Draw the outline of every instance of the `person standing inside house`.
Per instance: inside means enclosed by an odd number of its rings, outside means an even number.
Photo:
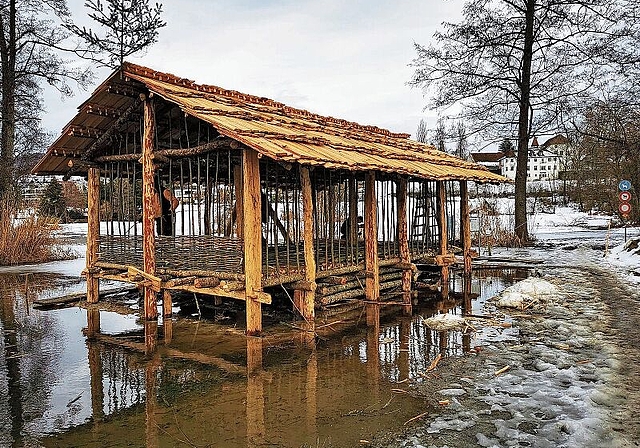
[[[179,204],[179,200],[174,196],[171,190],[168,188],[164,188],[161,195],[156,191],[155,196],[155,213],[157,232],[158,235],[169,236],[175,236],[175,225],[174,220],[175,210]]]

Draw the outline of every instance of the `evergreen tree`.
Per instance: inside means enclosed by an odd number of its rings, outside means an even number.
[[[86,42],[90,46],[83,57],[105,66],[114,68],[121,65],[125,58],[146,48],[156,42],[158,37],[158,30],[167,24],[161,20],[162,5],[157,3],[153,6],[149,5],[149,0],[106,0],[106,11],[105,4],[100,0],[87,0],[84,5],[91,11],[87,14],[105,31],[101,35],[89,28],[76,26],[71,20],[66,23],[66,28]]]
[[[66,208],[62,184],[53,178],[43,192],[39,204],[39,214],[43,216],[47,216],[61,218],[65,216]]]

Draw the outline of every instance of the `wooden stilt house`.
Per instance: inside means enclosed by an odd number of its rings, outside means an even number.
[[[144,288],[146,319],[156,318],[156,300],[162,296],[165,315],[171,312],[171,291],[180,290],[246,301],[247,333],[261,332],[261,305],[271,303],[270,287],[291,291],[296,309],[308,323],[314,320],[314,308],[347,298],[361,297],[374,302],[389,291],[400,292],[408,304],[414,262],[431,263],[445,268],[455,260],[451,249],[460,247],[466,273],[471,267],[467,181],[501,182],[505,179],[475,164],[443,153],[430,146],[409,140],[409,136],[299,110],[271,100],[207,85],[126,63],[98,87],[33,170],[37,174],[87,175],[88,183],[87,301],[97,302],[100,278],[130,282]]]

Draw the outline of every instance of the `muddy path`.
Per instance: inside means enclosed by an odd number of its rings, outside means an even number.
[[[640,423],[636,415],[640,406],[640,343],[636,336],[640,323],[640,294],[636,286],[625,284],[620,277],[598,261],[599,253],[578,253],[572,254],[545,254],[555,265],[540,266],[538,273],[557,286],[561,293],[540,312],[507,311],[506,319],[513,319],[513,326],[494,341],[487,337],[466,356],[449,359],[430,375],[411,383],[412,392],[424,399],[424,414],[399,436],[376,440],[374,445],[380,447],[496,447],[519,446],[548,447],[640,447]],[[508,371],[495,375],[507,365]],[[502,311],[488,309],[489,314]]]

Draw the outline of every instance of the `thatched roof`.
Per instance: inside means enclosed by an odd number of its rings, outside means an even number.
[[[118,118],[135,103],[139,93],[151,92],[180,107],[187,114],[210,124],[221,134],[254,149],[265,156],[278,161],[354,171],[376,171],[402,174],[434,180],[472,180],[482,182],[503,182],[508,180],[472,162],[465,161],[437,150],[432,146],[410,140],[408,134],[393,133],[384,129],[319,115],[271,100],[207,85],[200,85],[186,79],[126,62],[96,89],[90,98],[79,107],[79,112],[64,129],[62,135],[56,140],[32,172],[40,174],[63,174],[90,148],[95,151],[95,142],[116,123]]]

